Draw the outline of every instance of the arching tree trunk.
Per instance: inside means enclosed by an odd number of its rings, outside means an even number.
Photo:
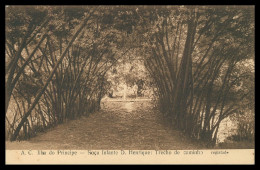
[[[34,108],[37,104],[41,97],[48,85],[56,71],[59,65],[62,61],[70,47],[73,43],[81,31],[85,26],[88,20],[88,18],[84,20],[82,24],[76,32],[70,41],[63,53],[59,60],[58,60],[51,73],[44,85],[44,86],[40,91],[35,98],[35,99],[31,106],[28,110],[24,115],[18,125],[10,140],[12,141],[16,140],[17,137],[20,131],[20,130],[25,122],[26,122],[27,118],[31,113]]]

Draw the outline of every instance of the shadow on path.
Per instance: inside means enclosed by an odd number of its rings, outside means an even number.
[[[78,149],[82,150],[95,149],[115,149],[119,150],[124,149],[151,150],[180,149],[201,149],[202,146],[181,134],[179,131],[175,131],[164,125],[159,112],[154,110],[150,101],[129,101],[125,102],[111,101],[103,101],[101,110],[88,116],[84,116],[78,119],[67,122],[47,131],[46,133],[42,133],[35,137],[27,141],[15,142],[6,142],[6,149],[54,149]]]

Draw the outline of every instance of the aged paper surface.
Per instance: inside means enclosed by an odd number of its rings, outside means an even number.
[[[226,150],[161,150],[157,151],[153,150],[6,150],[6,164],[255,164],[254,153],[255,153],[253,149],[228,149]]]

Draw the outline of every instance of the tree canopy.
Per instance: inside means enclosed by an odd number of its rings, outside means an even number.
[[[6,100],[5,109],[11,140],[16,140],[18,136],[26,138],[35,133],[37,128],[45,129],[47,127],[81,115],[88,114],[98,109],[102,98],[111,87],[108,83],[123,81],[130,86],[136,85],[141,88],[143,82],[149,80],[153,84],[159,108],[172,123],[177,128],[183,131],[192,137],[206,141],[212,144],[216,143],[218,129],[221,121],[233,114],[254,109],[254,18],[253,7],[245,7],[227,6],[223,7],[205,6],[77,6],[73,7],[63,6],[30,6],[26,7],[10,6],[6,9],[6,57],[5,79],[6,83]],[[12,116],[8,113],[10,102],[15,106],[10,109],[15,109]]]

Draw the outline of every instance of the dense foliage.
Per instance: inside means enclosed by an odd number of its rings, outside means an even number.
[[[199,7],[181,6],[93,6],[71,7],[43,6],[21,7],[9,6],[6,10],[6,113],[8,136],[13,141],[18,138],[28,138],[40,129],[44,130],[48,127],[82,115],[88,114],[98,109],[102,98],[111,89],[111,82],[124,82],[130,86],[138,85],[137,95],[143,96],[141,91],[146,81],[153,85],[159,108],[174,126],[194,138],[206,141],[210,144],[215,144],[220,124],[223,120],[231,115],[237,114],[241,116],[254,111],[254,18],[253,7],[217,7],[203,6]],[[136,58],[144,63],[145,69],[140,67],[140,62],[135,61]],[[254,133],[252,126],[249,133]]]
[[[146,19],[143,29],[149,30],[144,35],[143,39],[145,39],[144,46],[146,63],[146,67],[155,80],[158,90],[158,97],[161,110],[172,122],[175,127],[183,131],[192,137],[203,140],[211,144],[216,144],[218,129],[222,120],[235,113],[240,113],[242,114],[254,109],[254,41],[254,24],[252,8],[220,7],[176,7],[172,8],[164,7],[155,9],[150,14],[150,20]],[[140,15],[145,14],[140,12]]]

